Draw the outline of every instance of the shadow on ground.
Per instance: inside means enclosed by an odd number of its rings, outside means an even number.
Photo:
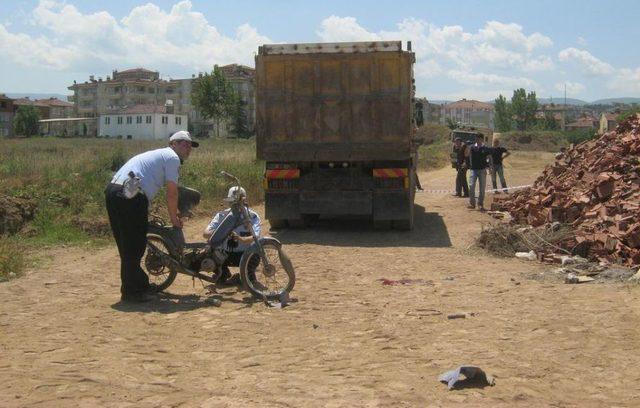
[[[414,227],[413,231],[375,230],[372,223],[369,219],[321,219],[305,229],[284,229],[270,232],[284,244],[312,244],[334,246],[389,247],[426,247],[443,248],[452,246],[448,231],[441,215],[434,212],[426,212],[424,207],[417,204],[414,208]]]
[[[211,295],[201,296],[194,294],[190,294],[180,295],[168,293],[159,293],[157,299],[143,303],[124,302],[120,301],[111,305],[112,309],[122,312],[154,312],[168,314],[179,312],[190,311],[202,308],[209,308],[219,306],[216,302],[227,303],[233,303],[247,307],[251,307],[260,301],[253,298],[250,295],[240,299],[235,296],[240,290],[230,292],[216,293]]]

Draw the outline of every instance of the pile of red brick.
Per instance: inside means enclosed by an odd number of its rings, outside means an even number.
[[[557,244],[564,249],[596,261],[640,266],[640,116],[635,116],[621,123],[615,131],[606,133],[598,138],[569,148],[565,152],[558,155],[554,164],[547,167],[531,188],[518,191],[506,197],[496,197],[492,206],[492,210],[509,211],[516,223],[541,226],[555,221],[572,225],[576,235]],[[539,254],[542,260],[554,259],[551,248],[548,254]]]

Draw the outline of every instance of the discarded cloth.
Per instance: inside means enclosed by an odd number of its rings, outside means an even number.
[[[459,366],[458,368],[444,373],[439,376],[439,382],[447,383],[449,391],[455,387],[457,383],[462,382],[459,375],[462,374],[466,377],[463,381],[478,387],[482,387],[487,385],[491,386],[495,385],[495,380],[492,376],[488,376],[480,367],[474,366]]]

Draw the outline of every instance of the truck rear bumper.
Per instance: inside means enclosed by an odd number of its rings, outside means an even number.
[[[265,214],[267,219],[300,219],[303,214],[336,215],[372,215],[375,219],[384,220],[390,220],[405,219],[412,204],[409,192],[405,191],[319,191],[287,192],[265,192]]]

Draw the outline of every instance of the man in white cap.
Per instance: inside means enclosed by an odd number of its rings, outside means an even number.
[[[121,301],[144,302],[154,299],[155,287],[149,284],[149,278],[139,265],[148,243],[146,237],[148,226],[148,206],[160,188],[166,185],[166,198],[170,221],[175,228],[182,228],[182,222],[178,215],[178,175],[180,165],[189,157],[192,147],[199,147],[198,143],[192,140],[188,131],[178,131],[170,137],[168,147],[149,151],[136,155],[124,164],[115,174],[105,190],[106,204],[109,220],[121,260],[120,274],[121,278]]]
[[[240,284],[239,275],[235,274],[232,278],[228,266],[239,266],[240,260],[244,252],[249,246],[253,244],[253,237],[250,231],[245,228],[244,223],[235,228],[229,238],[222,242],[220,246],[229,250],[229,255],[221,269],[221,276],[218,282],[224,284]],[[203,232],[204,238],[208,239],[212,237],[218,228],[227,218],[231,213],[231,208],[228,208],[215,214],[213,218]],[[241,187],[234,186],[229,189],[227,197],[225,200],[228,203],[235,201],[238,197],[246,197],[246,191]],[[251,219],[251,226],[257,237],[259,237],[261,232],[261,220],[258,214],[251,210],[248,211]],[[237,220],[226,220],[235,224]]]

